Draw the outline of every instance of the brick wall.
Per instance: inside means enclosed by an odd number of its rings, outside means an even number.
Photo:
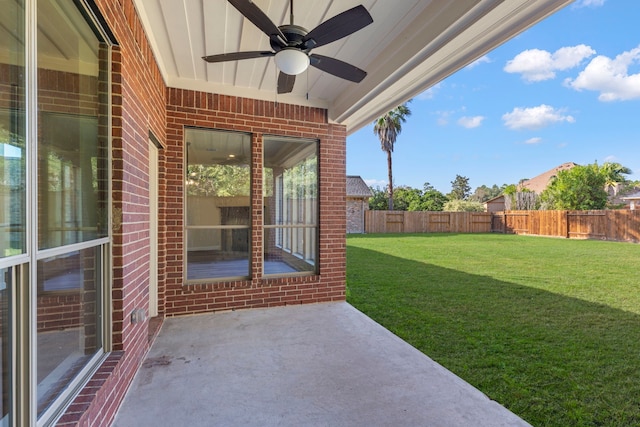
[[[345,209],[338,208],[345,205],[345,151],[346,131],[344,126],[328,123],[326,111],[321,109],[170,88],[167,91],[167,147],[166,151],[167,189],[167,210],[173,213],[167,222],[167,278],[164,289],[166,315],[171,315],[327,301],[343,300],[345,284]],[[184,203],[184,127],[196,127],[252,133],[252,180],[251,197],[252,219],[250,250],[251,276],[249,280],[185,285],[184,269],[184,227],[182,214]],[[264,134],[316,139],[320,141],[319,156],[319,177],[320,181],[319,272],[311,277],[262,278],[263,223],[262,176],[262,157],[263,138]]]
[[[363,198],[347,197],[346,202],[346,211],[347,233],[364,233],[365,231],[364,219],[365,211],[368,210],[368,198]]]

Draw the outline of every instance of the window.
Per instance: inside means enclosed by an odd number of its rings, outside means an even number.
[[[21,254],[26,251],[25,207],[26,197],[26,154],[24,137],[25,133],[24,124],[24,114],[16,108],[0,109],[0,258]]]
[[[249,277],[250,229],[251,220],[250,205],[250,182],[251,138],[249,134],[198,129],[185,129],[186,158],[186,175],[185,180],[186,192],[186,261],[187,281],[200,281],[214,279],[243,279]]]
[[[3,35],[0,39],[0,52],[2,56],[0,63],[0,208],[0,258],[26,253],[26,196],[26,155],[24,98],[25,94],[24,81],[24,53],[23,48],[25,39],[24,26],[24,1],[14,1],[3,4],[2,18]]]
[[[96,246],[85,249],[45,258],[37,262],[38,294],[37,375],[38,389],[38,414],[42,414],[68,386],[71,379],[78,375],[97,353],[101,349],[102,341],[100,320],[102,264],[101,246]],[[46,293],[41,289],[48,289]]]
[[[27,249],[26,210],[27,169],[25,95],[25,12],[24,0],[2,2],[0,49],[0,364],[2,372],[0,410],[0,426],[8,426],[14,424],[15,417],[12,408],[15,404],[17,391],[12,386],[12,377],[16,370],[16,362],[12,356],[16,351],[15,322],[13,308],[15,304],[15,273],[17,266],[25,262]]]
[[[109,196],[108,173],[109,110],[108,99],[109,47],[72,0],[37,0],[37,15],[38,106],[37,113],[37,162],[32,169],[36,174],[33,192],[38,226],[31,271],[36,291],[37,307],[36,343],[37,415],[40,420],[52,420],[104,352],[102,300],[108,249],[107,216]]]
[[[314,274],[317,270],[318,200],[317,141],[270,136],[264,138],[264,185],[263,192],[265,208],[264,213],[264,275],[299,274]]]
[[[93,116],[40,112],[39,162],[38,166],[39,222],[39,231],[38,246],[40,250],[83,242],[106,236],[106,204],[107,184],[104,173],[107,159],[106,147],[100,146],[107,141],[99,132],[97,116]],[[91,94],[81,93],[85,98],[98,93]]]
[[[109,46],[78,0],[14,0],[2,3],[0,49],[0,362],[2,369],[0,426],[47,425],[54,421],[104,355],[105,329],[104,296],[110,248],[107,223],[109,198]],[[32,66],[36,56],[38,68]]]

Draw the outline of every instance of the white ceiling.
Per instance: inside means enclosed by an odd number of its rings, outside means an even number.
[[[376,117],[433,85],[573,0],[294,0],[294,23],[310,30],[326,20],[359,4],[364,5],[373,18],[374,23],[345,38],[313,50],[314,53],[337,58],[367,71],[369,75],[360,83],[353,83],[312,68],[298,76],[293,92],[285,95],[276,95],[277,71],[272,57],[213,64],[206,63],[201,56],[242,51],[271,50],[268,37],[247,20],[227,0],[134,0],[167,85],[173,87],[328,108],[329,119],[346,125],[349,133],[372,122]],[[289,0],[254,0],[255,4],[277,25],[289,24]]]

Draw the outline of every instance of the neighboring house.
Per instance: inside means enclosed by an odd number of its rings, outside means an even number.
[[[485,211],[492,213],[497,212],[501,212],[505,210],[505,195],[500,195],[484,202]]]
[[[640,210],[640,191],[633,194],[628,195],[622,198],[625,202],[629,203],[629,208],[632,210]]]
[[[570,0],[523,0],[370,2],[373,24],[332,44],[327,41],[316,53],[339,60],[312,59],[312,67],[297,78],[278,73],[268,37],[226,1],[124,0],[14,0],[2,3],[0,50],[0,172],[0,229],[0,287],[2,396],[0,422],[4,426],[108,426],[151,344],[155,328],[165,317],[217,311],[344,300],[346,243],[346,137],[409,98],[414,97],[567,4]],[[319,0],[297,3],[296,30],[316,27],[328,17],[358,5],[358,0]],[[289,9],[289,0],[247,0],[233,3],[260,8],[279,25]],[[233,46],[265,57],[212,64],[203,62],[202,56],[236,51]],[[328,73],[365,77],[343,60],[370,73],[358,84]],[[276,93],[279,80],[286,90]]]
[[[522,181],[518,186],[518,190],[527,189],[534,192],[539,195],[547,188],[553,178],[557,175],[559,171],[572,169],[574,167],[578,165],[572,162],[568,162],[560,165],[537,176],[531,179]],[[634,188],[622,183],[616,183],[607,186],[605,189],[607,192],[610,204],[615,205],[619,205],[624,203],[628,203],[630,199],[626,197],[629,192],[634,191]]]
[[[369,200],[373,195],[371,190],[362,179],[360,176],[346,176],[346,207],[347,233],[365,233],[365,213],[369,208]]]
[[[640,190],[640,186],[632,185],[628,183],[615,183],[606,187],[609,199],[609,203],[614,206],[619,206],[626,205],[626,207],[630,207],[630,204],[633,202],[635,194]],[[638,202],[635,203],[635,208],[638,209]]]
[[[554,177],[557,176],[558,172],[564,170],[568,170],[576,166],[577,164],[572,162],[568,162],[560,165],[530,179],[524,180],[518,184],[518,190],[521,191],[524,189],[527,189],[539,195],[544,191]]]

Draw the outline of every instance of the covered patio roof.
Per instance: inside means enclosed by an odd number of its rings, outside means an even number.
[[[367,75],[360,84],[344,80],[312,67],[298,77],[292,93],[277,95],[276,90],[277,70],[272,57],[211,64],[204,61],[202,56],[242,51],[271,51],[268,37],[226,0],[134,0],[166,84],[172,87],[326,108],[330,120],[347,126],[347,131],[351,133],[373,121],[377,117],[397,105],[427,89],[572,1],[568,0],[413,0],[393,1],[371,0],[319,0],[294,2],[294,23],[309,30],[337,14],[361,4],[368,10],[374,20],[372,24],[349,36],[317,48],[313,52],[347,62],[366,71]],[[255,4],[277,25],[289,24],[289,0],[254,0]]]

